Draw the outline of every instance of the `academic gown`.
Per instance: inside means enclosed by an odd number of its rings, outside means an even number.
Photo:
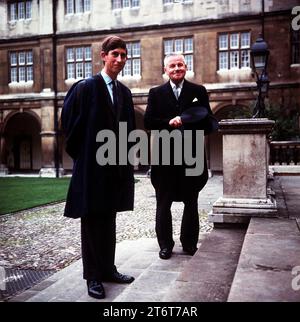
[[[105,82],[100,73],[90,78],[81,81],[73,85],[70,89],[65,99],[62,110],[61,119],[62,125],[66,138],[66,151],[72,158],[74,162],[72,176],[67,196],[64,216],[74,218],[98,215],[107,213],[130,210],[133,210],[134,194],[134,186],[133,165],[107,165],[101,166],[97,163],[96,156],[97,151],[102,143],[96,141],[96,137],[99,131],[106,129],[115,132],[117,139],[117,152],[118,150],[118,136],[119,122],[127,122],[127,127],[128,133],[135,129],[135,120],[133,103],[131,93],[129,89],[118,81],[118,109],[115,111]]]

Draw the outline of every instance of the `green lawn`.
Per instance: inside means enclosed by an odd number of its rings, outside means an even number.
[[[70,179],[71,178],[23,178],[17,177],[5,178],[0,178],[0,215],[3,214],[36,206],[56,201],[65,200]]]

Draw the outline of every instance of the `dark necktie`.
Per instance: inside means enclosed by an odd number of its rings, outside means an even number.
[[[117,112],[118,106],[117,88],[116,85],[115,81],[113,81],[111,82],[112,86],[113,100],[113,105],[115,112]]]
[[[179,86],[176,86],[174,89],[174,93],[177,100],[178,100],[179,96]]]

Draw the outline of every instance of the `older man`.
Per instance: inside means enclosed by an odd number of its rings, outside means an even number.
[[[183,55],[175,54],[171,54],[166,57],[164,61],[164,69],[169,78],[168,82],[160,86],[151,89],[149,93],[148,103],[144,119],[145,127],[151,130],[161,130],[165,129],[169,131],[176,129],[185,130],[204,130],[206,135],[217,128],[217,122],[212,116],[212,112],[210,106],[207,92],[204,86],[198,85],[190,82],[185,79],[187,70],[187,66]],[[160,248],[159,257],[162,259],[170,259],[174,245],[172,230],[172,221],[171,206],[173,201],[180,201],[184,202],[184,209],[182,219],[180,239],[183,249],[187,254],[192,255],[196,252],[199,232],[198,199],[199,192],[205,185],[208,179],[207,165],[205,159],[204,166],[204,170],[201,175],[191,176],[186,175],[186,165],[153,165],[151,168],[151,181],[155,189],[157,206],[156,213],[156,232],[158,241]]]

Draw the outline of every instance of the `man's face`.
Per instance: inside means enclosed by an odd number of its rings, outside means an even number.
[[[167,63],[165,69],[164,67],[165,72],[169,77],[175,84],[179,84],[184,78],[187,70],[187,67],[184,61],[182,56],[172,56],[168,58]]]
[[[116,78],[120,71],[124,68],[127,58],[126,50],[121,48],[118,48],[111,50],[106,54],[106,53],[102,51],[101,53],[101,57],[102,59],[105,63],[104,67],[104,71],[111,77],[114,79],[115,78]]]

